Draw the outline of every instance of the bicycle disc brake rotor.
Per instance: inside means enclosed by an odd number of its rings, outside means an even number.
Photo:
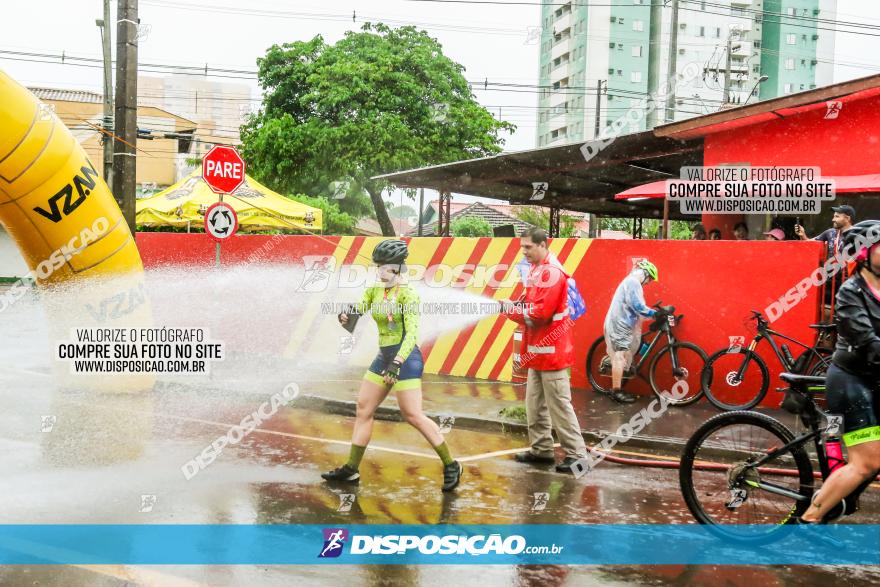
[[[743,381],[737,377],[737,372],[733,371],[729,371],[725,378],[726,382],[731,386],[735,387],[740,385]]]

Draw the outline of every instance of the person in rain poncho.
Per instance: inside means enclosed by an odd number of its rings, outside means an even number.
[[[604,359],[599,372],[607,373],[610,369],[612,376],[612,388],[609,394],[611,398],[620,403],[632,403],[636,399],[634,395],[621,390],[624,373],[632,377],[631,367],[632,361],[641,344],[641,319],[655,317],[658,311],[647,306],[644,299],[643,286],[658,279],[657,267],[646,259],[639,262],[630,274],[626,276],[616,289],[604,322],[604,333],[608,357]]]

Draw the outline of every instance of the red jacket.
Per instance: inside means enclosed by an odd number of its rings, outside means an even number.
[[[532,266],[527,280],[526,291],[522,300],[526,306],[511,308],[505,312],[506,316],[517,323],[526,325],[520,353],[522,368],[530,368],[541,371],[560,370],[573,366],[573,322],[569,316],[567,281],[569,277],[560,267],[551,263],[549,254],[541,263]]]

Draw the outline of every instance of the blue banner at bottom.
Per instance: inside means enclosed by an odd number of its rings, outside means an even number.
[[[778,526],[621,525],[527,525],[11,525],[0,525],[0,564],[236,565],[371,564],[488,564],[637,565],[704,564],[719,565],[784,565],[823,564],[880,565],[880,525]]]

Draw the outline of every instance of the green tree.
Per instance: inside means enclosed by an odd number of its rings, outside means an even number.
[[[493,236],[493,231],[491,226],[485,219],[471,216],[459,217],[450,224],[450,231],[453,236],[472,237],[489,236]]]
[[[691,238],[692,227],[695,222],[671,220],[669,228],[669,235],[671,240],[686,240]],[[632,234],[633,226],[633,219],[629,218],[610,218],[604,217],[599,219],[603,230],[614,230],[621,231]],[[643,236],[650,238],[657,238],[662,226],[662,221],[657,219],[645,219],[642,226]]]
[[[258,80],[264,91],[263,107],[242,128],[243,151],[252,174],[278,191],[315,193],[316,187],[345,179],[367,192],[384,235],[394,234],[381,194],[390,184],[371,177],[404,169],[496,154],[504,143],[501,133],[513,131],[514,125],[497,120],[476,101],[463,74],[464,68],[444,55],[439,41],[411,26],[393,29],[383,24],[365,24],[360,32],[350,31],[334,45],[327,45],[321,37],[272,46],[258,62]]]
[[[339,206],[336,201],[317,196],[297,195],[290,197],[293,200],[322,210],[323,223],[322,232],[326,234],[351,235],[358,220],[346,212],[341,211]]]
[[[415,208],[407,205],[397,205],[391,204],[388,208],[390,218],[405,219],[419,215]]]
[[[550,224],[549,213],[547,210],[538,207],[528,206],[523,206],[516,209],[515,214],[518,219],[540,228],[548,229]],[[560,218],[560,237],[566,238],[575,236],[577,231],[576,226],[581,219],[572,215],[562,214]]]

